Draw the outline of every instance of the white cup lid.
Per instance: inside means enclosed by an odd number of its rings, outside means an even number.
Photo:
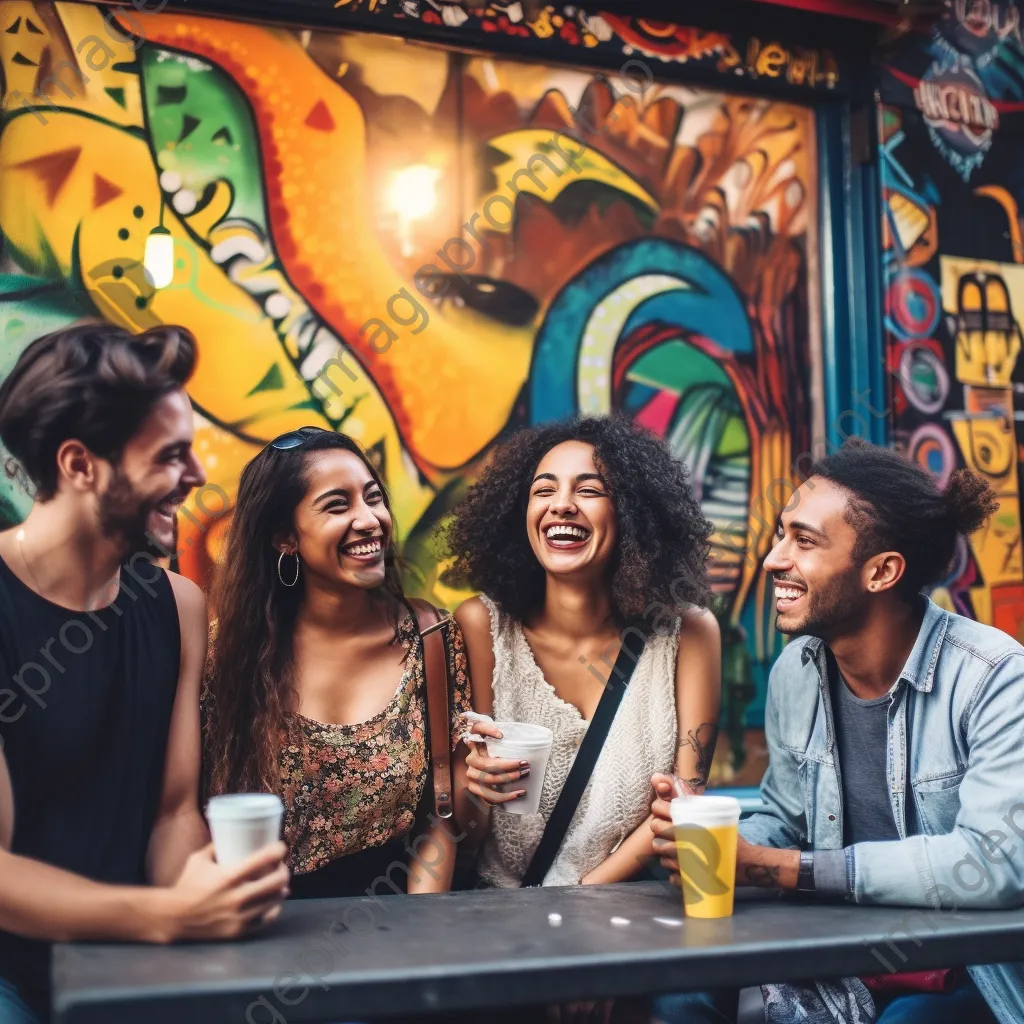
[[[738,824],[741,814],[740,802],[732,797],[724,796],[702,795],[700,796],[676,797],[671,801],[670,811],[674,825],[690,824],[709,827]]]
[[[491,742],[542,747],[553,743],[553,731],[548,728],[528,723],[506,722],[494,722],[503,735],[502,738],[497,740],[490,738]]]
[[[207,806],[207,816],[213,816],[223,819],[248,819],[272,817],[284,813],[284,803],[278,795],[261,793],[262,794],[231,794],[212,797]]]

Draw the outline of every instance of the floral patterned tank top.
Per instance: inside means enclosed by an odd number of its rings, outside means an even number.
[[[387,844],[411,831],[427,784],[429,764],[423,646],[411,615],[399,625],[398,637],[408,653],[403,674],[391,703],[373,718],[355,725],[324,724],[295,714],[294,722],[303,743],[293,741],[283,748],[280,758],[280,793],[285,804],[284,838],[289,850],[288,864],[295,875],[316,871],[337,859]],[[452,750],[456,748],[462,725],[458,717],[470,708],[470,688],[464,639],[454,619],[449,628],[449,676],[452,693]]]

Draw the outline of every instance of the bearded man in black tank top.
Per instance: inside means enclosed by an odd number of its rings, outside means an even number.
[[[217,866],[197,801],[200,775],[199,691],[207,644],[207,604],[200,588],[152,563],[153,549],[165,552],[174,544],[176,508],[206,477],[193,451],[193,415],[184,387],[195,366],[195,340],[183,329],[163,327],[135,336],[104,323],[85,323],[39,339],[27,348],[0,388],[0,438],[13,457],[9,470],[21,470],[34,487],[35,505],[22,525],[0,533],[0,1022],[48,1018],[49,941],[81,939],[133,940],[164,943],[182,938],[232,938],[277,916],[288,886],[284,844],[276,844],[235,868]]]

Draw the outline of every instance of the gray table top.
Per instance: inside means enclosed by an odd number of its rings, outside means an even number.
[[[64,944],[54,952],[54,1010],[63,1024],[161,1024],[165,1022],[276,1024],[546,1003],[829,976],[884,973],[886,961],[902,971],[976,963],[1024,960],[1024,911],[949,912],[798,902],[740,890],[734,917],[715,921],[682,920],[680,894],[655,881],[608,886],[485,891],[427,896],[290,902],[280,920],[262,935],[239,943],[182,945],[160,949],[138,945]]]

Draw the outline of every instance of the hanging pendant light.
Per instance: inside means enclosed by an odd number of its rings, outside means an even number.
[[[146,241],[144,260],[144,268],[146,276],[155,289],[167,287],[173,279],[174,271],[174,240],[169,230],[163,226],[164,204],[161,198],[159,226],[153,229]]]

